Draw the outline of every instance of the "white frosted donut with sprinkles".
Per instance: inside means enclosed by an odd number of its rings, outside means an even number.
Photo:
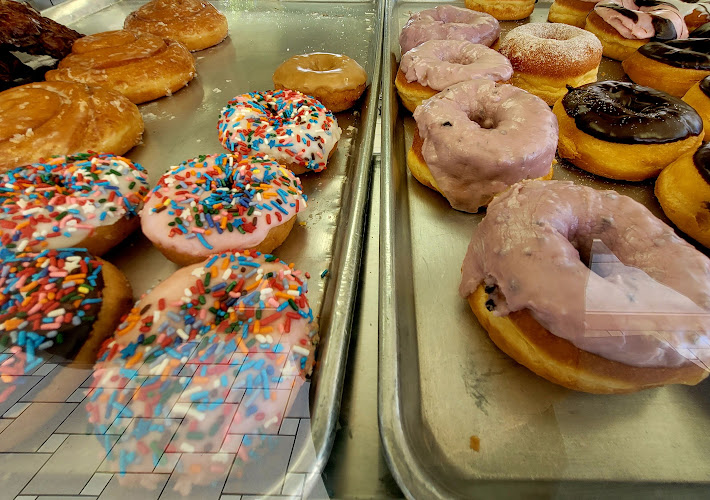
[[[228,251],[254,250],[268,253],[285,241],[295,222],[297,213],[306,208],[307,197],[302,193],[300,181],[290,170],[262,155],[241,158],[224,152],[224,154],[204,156],[182,162],[165,173],[147,197],[141,216],[142,231],[167,258],[181,265],[196,263],[213,254]]]
[[[293,90],[280,90],[278,91],[252,92],[234,97],[223,110],[218,125],[219,140],[228,150],[240,155],[266,154],[298,174],[309,172],[319,172],[325,169],[329,157],[334,153],[341,131],[333,114],[314,98]]]
[[[0,175],[0,242],[3,248],[16,252],[73,247],[85,248],[94,255],[102,255],[136,229],[139,223],[138,213],[149,190],[146,171],[140,166],[123,157],[106,154],[85,153],[68,156],[59,156],[30,165],[16,168]]]

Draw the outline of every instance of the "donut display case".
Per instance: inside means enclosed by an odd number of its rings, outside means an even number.
[[[108,100],[115,113],[105,118],[114,125],[139,109],[142,140],[106,169],[108,177],[123,175],[131,161],[141,165],[153,197],[145,206],[157,217],[153,229],[173,229],[170,236],[194,232],[191,243],[198,255],[176,255],[170,239],[160,250],[138,228],[96,261],[70,250],[40,255],[35,262],[38,277],[48,265],[52,273],[73,269],[71,292],[56,295],[57,300],[77,305],[75,323],[64,308],[44,319],[50,329],[68,319],[69,327],[96,313],[97,292],[105,282],[95,271],[105,260],[127,277],[136,305],[116,328],[116,337],[102,346],[97,364],[95,355],[72,359],[45,351],[45,341],[65,344],[61,333],[0,335],[0,498],[232,498],[329,496],[321,476],[335,439],[361,268],[379,98],[383,5],[374,1],[312,2],[230,0],[212,2],[220,13],[209,42],[186,37],[179,52],[180,82],[158,81],[175,55],[159,36],[124,32],[87,38],[82,54],[71,55],[72,67],[58,71],[55,79],[94,77],[117,86],[147,83],[158,85],[160,97],[133,95],[138,107],[113,92]],[[311,171],[298,176],[267,160],[230,155],[218,138],[218,121],[230,98],[273,89],[272,73],[291,56],[314,52],[344,54],[357,61],[367,75],[366,90],[350,109],[328,116],[330,131],[337,130],[324,155],[315,148],[303,162]],[[121,29],[130,13],[132,29],[151,30],[145,0],[69,0],[41,13],[85,35]],[[274,237],[262,253],[204,255],[215,232],[257,236],[256,218],[262,216],[291,230]],[[53,88],[38,90],[31,104],[43,108],[27,135],[39,134],[53,105],[60,107],[72,97],[51,89],[83,83],[52,82]],[[320,145],[316,129],[326,110],[298,94],[311,110],[295,143]],[[115,59],[131,62],[131,49],[137,61],[152,51],[163,57],[146,74],[139,64],[126,71]],[[249,220],[219,218],[231,192],[245,193],[235,209]],[[90,138],[98,122],[92,118],[76,126],[66,117],[59,126]],[[275,141],[262,129],[247,133],[235,123],[227,133],[248,135],[253,146]],[[3,286],[28,279],[28,273],[15,274],[14,260],[4,258]],[[3,317],[3,328],[23,328],[23,320],[38,312],[29,305],[14,318]],[[297,92],[280,90],[266,107],[291,107]],[[17,173],[2,189],[33,189],[34,173],[28,183]],[[90,154],[73,158],[98,182]],[[174,2],[187,13],[202,15],[202,2]],[[105,48],[125,44],[130,54],[108,58]],[[116,187],[108,185],[100,203],[114,201]],[[65,181],[45,179],[37,188],[54,189]],[[22,207],[40,212],[42,203],[24,200]],[[70,206],[64,214],[48,213],[57,220],[81,210]],[[0,121],[7,121],[12,102],[0,114]],[[84,103],[69,112],[90,113]],[[112,312],[127,311],[123,300]],[[292,122],[303,114],[295,110]]]
[[[684,351],[657,331],[630,336],[608,327],[576,342],[595,350],[594,344],[614,346],[599,356],[589,356],[576,347],[561,358],[546,355],[564,352],[563,346],[528,316],[510,306],[512,299],[529,290],[538,315],[556,307],[565,319],[576,314],[570,295],[583,291],[589,301],[596,289],[563,285],[571,268],[579,265],[583,273],[606,273],[604,266],[618,265],[630,255],[620,245],[608,249],[597,235],[586,250],[583,233],[593,225],[588,207],[624,201],[630,208],[606,219],[610,228],[617,223],[640,247],[667,240],[686,252],[698,259],[671,272],[687,284],[699,280],[706,286],[707,249],[674,228],[654,195],[654,179],[638,182],[616,181],[588,174],[559,157],[553,164],[552,181],[526,180],[498,196],[481,212],[461,206],[458,196],[472,197],[467,174],[458,163],[444,177],[439,162],[423,172],[424,153],[434,160],[458,161],[461,144],[470,144],[469,157],[482,156],[474,168],[484,170],[489,153],[474,129],[500,129],[512,137],[504,113],[491,116],[453,99],[463,84],[456,84],[410,113],[402,103],[399,81],[401,31],[412,14],[444,3],[390,1],[384,25],[379,324],[380,328],[379,425],[388,465],[405,495],[411,498],[703,498],[710,487],[707,431],[710,387],[707,382],[707,344]],[[621,368],[621,364],[605,364],[628,344],[643,345],[660,341],[681,368],[694,374],[687,379],[670,375],[668,386],[623,394],[591,394],[595,392],[627,392],[665,383],[657,376],[671,372]],[[540,2],[528,20],[501,23],[501,40],[513,29],[529,22],[546,23],[550,4]],[[596,80],[628,80],[619,62],[603,57]],[[658,226],[642,228],[642,219],[625,226],[621,219],[635,209]],[[649,315],[668,319],[681,310],[662,301]],[[453,131],[467,120],[477,122],[467,139]],[[507,97],[488,81],[490,100],[503,103]],[[547,260],[525,259],[539,248],[551,248]],[[622,161],[623,156],[599,152],[608,164]],[[546,122],[540,118],[529,134],[539,134]],[[559,230],[563,245],[547,246]],[[698,119],[694,118],[692,140],[698,142]],[[557,248],[570,248],[571,261],[557,252]],[[707,314],[700,311],[701,326],[707,333]],[[571,203],[565,203],[558,193],[569,190]],[[432,142],[446,131],[449,142]],[[632,385],[612,385],[627,376]],[[528,155],[523,139],[514,144]],[[446,115],[450,101],[460,106]],[[540,134],[538,151],[548,145]],[[595,384],[608,376],[616,382]],[[599,302],[612,301],[605,291]],[[599,196],[603,203],[587,202]],[[579,260],[586,251],[589,261]]]

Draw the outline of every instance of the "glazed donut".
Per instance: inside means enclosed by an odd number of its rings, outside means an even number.
[[[587,31],[570,25],[555,23],[531,23],[517,27],[510,31],[501,43],[500,52],[510,60],[514,70],[512,84],[538,96],[551,106],[566,93],[566,85],[577,86],[596,81],[598,70],[602,55],[602,46],[598,39]]]
[[[503,21],[509,21],[525,19],[531,15],[534,9],[535,4],[535,0],[465,0],[466,7],[475,11],[479,11],[487,13],[493,16],[498,20]]]
[[[596,35],[603,45],[603,56],[622,61],[628,57],[641,46],[652,40],[662,40],[683,39],[688,37],[688,29],[679,10],[669,3],[660,1],[646,0],[639,2],[632,0],[606,0],[597,4],[586,18],[585,29]]]
[[[294,379],[302,381],[312,370],[317,336],[312,312],[307,299],[307,274],[273,256],[245,253],[215,255],[203,262],[178,270],[141,299],[119,326],[113,338],[104,345],[94,370],[94,387],[124,387],[122,380],[130,379],[139,370],[149,378],[140,386],[103,392],[91,398],[86,407],[92,423],[103,433],[112,423],[118,411],[138,417],[157,419],[166,417],[178,400],[192,403],[188,425],[181,426],[178,438],[172,439],[174,427],[152,432],[135,428],[125,433],[113,455],[120,460],[122,453],[121,471],[136,471],[154,467],[152,450],[184,452],[217,452],[230,427],[242,434],[275,433],[284,415]],[[231,387],[248,389],[237,410],[230,399]],[[198,368],[193,378],[181,378],[182,370],[191,367]]]
[[[569,91],[567,95],[556,103],[553,110],[558,119],[560,134],[558,154],[578,167],[594,174],[618,180],[638,181],[657,176],[664,168],[681,156],[697,149],[703,139],[703,121],[695,110],[679,99],[650,88],[623,82],[608,81],[589,84]]]
[[[13,88],[0,93],[0,172],[35,162],[40,158],[48,158],[54,155],[63,155],[86,151],[108,151],[120,155],[128,151],[141,140],[143,129],[143,120],[138,108],[121,94],[98,87],[90,87],[84,84],[69,82],[40,82]]]
[[[230,250],[252,250],[269,253],[284,241],[292,229],[297,213],[306,207],[306,196],[302,193],[300,181],[292,172],[264,156],[240,157],[229,154],[218,154],[188,160],[172,168],[162,176],[147,198],[141,217],[141,226],[144,234],[168,259],[181,265],[191,264],[203,260],[209,255]]]
[[[0,250],[1,263],[0,282],[0,348],[16,347],[15,357],[21,356],[25,374],[42,362],[40,355],[44,352],[73,360],[78,363],[93,363],[102,341],[112,334],[122,315],[128,311],[132,302],[132,293],[130,285],[124,275],[111,264],[92,256],[82,249],[49,249],[36,253],[16,253]],[[8,367],[3,365],[5,374]]]
[[[124,22],[124,28],[133,31],[152,34],[165,39],[175,40],[185,46],[189,51],[199,51],[215,45],[225,39],[228,33],[228,25],[226,17],[222,14],[209,2],[200,0],[152,0],[128,15]]]
[[[710,198],[710,145],[706,144],[698,149],[693,156],[686,155],[680,158],[663,170],[656,181],[655,188],[655,194],[666,216],[682,231],[706,247],[710,248],[710,208],[707,203]]]
[[[705,141],[705,135],[710,132],[710,76],[708,76],[689,89],[682,99],[684,101],[696,110],[703,120],[704,131],[703,141]]]
[[[575,26],[580,28],[584,28],[586,18],[589,13],[600,0],[554,0],[550,7],[547,20],[554,23],[561,23]]]
[[[340,112],[352,107],[366,89],[367,75],[364,69],[354,60],[344,55],[327,53],[311,53],[292,57],[281,64],[275,71],[272,78],[276,90],[292,89],[314,97],[322,103],[325,107],[334,112]]]
[[[480,78],[492,80],[499,83],[507,82],[513,74],[512,66],[506,57],[483,45],[457,40],[429,40],[412,49],[402,56],[395,83],[399,95],[405,107],[412,112],[425,100],[456,83]]]
[[[710,38],[690,38],[682,40],[672,40],[664,42],[650,42],[644,45],[622,62],[622,67],[632,81],[636,83],[661,90],[677,97],[681,97],[695,84],[710,74]]]
[[[428,40],[465,40],[472,43],[493,46],[500,36],[500,26],[497,20],[491,15],[449,5],[440,5],[434,8],[423,10],[411,15],[401,32],[399,38],[399,42],[402,55],[417,46]]]
[[[341,132],[336,119],[318,100],[296,91],[288,90],[254,92],[233,97],[222,111],[218,126],[219,139],[223,146],[236,154],[247,156],[261,153],[268,156],[298,174],[323,171],[326,167],[327,161],[335,151]]]
[[[414,111],[414,118],[417,124],[413,145],[407,155],[407,166],[414,177],[423,184],[441,193],[456,210],[473,213],[489,203],[493,197],[521,179],[551,177],[558,132],[556,119],[542,100],[511,85],[497,84],[489,80],[477,79],[453,85],[425,102]]]
[[[44,162],[17,168],[0,175],[0,244],[4,248],[17,252],[73,247],[86,248],[89,253],[99,256],[107,252],[139,226],[138,214],[149,188],[146,172],[142,167],[125,158],[108,154],[87,154],[55,157]]]
[[[708,357],[701,352],[708,341],[707,313],[710,309],[710,260],[682,239],[638,202],[612,191],[602,191],[562,181],[532,181],[519,183],[495,198],[475,230],[463,263],[460,295],[467,299],[474,313],[499,348],[538,375],[567,388],[592,393],[624,393],[667,384],[696,384],[708,376]],[[581,260],[589,258],[593,271]],[[539,293],[544,282],[545,293]]]
[[[72,53],[59,62],[58,69],[47,72],[45,76],[47,81],[72,81],[94,86],[99,86],[119,92],[136,104],[156,99],[173,93],[187,85],[196,76],[194,59],[187,49],[179,43],[149,34],[138,34],[125,30],[118,30],[90,35],[76,41],[72,48]]]

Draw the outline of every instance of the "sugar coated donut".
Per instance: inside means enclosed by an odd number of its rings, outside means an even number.
[[[291,89],[312,96],[319,100],[325,107],[334,112],[339,112],[351,108],[366,89],[367,75],[364,69],[353,59],[344,55],[328,53],[311,53],[292,57],[281,64],[275,71],[272,78],[276,90]]]
[[[559,155],[581,168],[594,174],[619,180],[638,181],[656,176],[664,168],[681,156],[697,149],[703,139],[703,122],[697,112],[683,101],[668,94],[646,87],[624,82],[606,81],[586,85],[573,89],[555,104],[553,111],[557,116],[560,128]]]
[[[562,181],[533,181],[520,183],[493,199],[482,222],[476,227],[463,263],[460,291],[497,346],[535,373],[555,383],[579,391],[595,393],[623,393],[668,384],[696,384],[708,376],[708,356],[702,354],[710,333],[710,260],[682,239],[640,204],[613,191],[600,191]],[[581,259],[589,259],[591,270]],[[545,293],[539,293],[544,282]]]
[[[136,104],[156,99],[173,93],[184,87],[196,75],[194,58],[184,46],[177,42],[163,39],[151,34],[138,34],[125,30],[118,30],[90,35],[77,40],[72,47],[72,52],[60,62],[57,69],[46,73],[45,78],[49,81],[72,81],[105,88],[119,92]]]
[[[199,51],[220,43],[228,35],[228,25],[226,17],[207,1],[197,0],[152,0],[128,15],[124,22],[124,28],[133,31],[153,34],[165,39],[174,40],[181,43],[191,51]]]
[[[309,172],[319,172],[325,169],[329,157],[335,152],[341,131],[334,116],[317,100],[296,91],[288,90],[254,92],[234,97],[223,110],[218,125],[219,141],[229,150],[239,155],[265,154],[298,174]]]
[[[212,453],[219,451],[228,431],[249,435],[276,432],[285,414],[292,387],[298,389],[313,367],[317,332],[307,297],[307,274],[273,256],[247,253],[215,255],[203,262],[178,270],[141,299],[118,327],[114,337],[104,345],[94,370],[94,386],[125,387],[121,380],[128,380],[139,371],[148,377],[140,386],[95,394],[86,406],[92,424],[102,433],[113,423],[117,412],[149,419],[164,419],[178,400],[192,402],[187,425],[180,426],[177,439],[171,438],[177,429],[130,428],[114,450],[114,460],[124,455],[119,465],[123,472],[153,465],[153,450]],[[247,390],[236,409],[231,388]],[[197,369],[193,378],[182,377],[182,370]]]
[[[85,248],[93,255],[103,255],[137,228],[139,223],[138,215],[149,188],[146,171],[138,164],[132,163],[129,159],[108,154],[87,153],[68,156],[53,157],[45,162],[17,168],[0,175],[0,244],[4,248],[17,252],[73,247]]]
[[[491,46],[498,40],[500,33],[500,26],[497,20],[491,15],[449,5],[440,5],[434,8],[424,10],[412,14],[400,33],[399,40],[402,55],[417,46],[428,40],[465,40],[473,43]]]
[[[417,125],[413,144],[407,155],[407,165],[413,176],[422,183],[444,195],[454,209],[474,213],[489,203],[494,196],[519,180],[551,176],[558,131],[555,117],[542,100],[513,86],[479,79],[455,84],[423,103],[413,114]]]
[[[142,117],[137,107],[124,96],[116,92],[79,83],[58,81],[28,84],[10,89],[0,93],[0,172],[35,162],[40,158],[48,158],[55,155],[73,154],[84,151],[106,151],[121,155],[140,142],[144,126]]]
[[[264,156],[240,157],[229,154],[196,157],[172,168],[162,176],[147,198],[141,217],[141,226],[144,233],[168,259],[182,265],[198,262],[212,254],[232,250],[252,250],[270,252],[284,241],[292,229],[297,213],[306,207],[306,196],[302,194],[300,180],[289,170]]]
[[[589,13],[600,0],[555,0],[550,6],[548,17],[548,22],[561,23],[575,26],[580,28],[584,28],[586,18]]]
[[[632,81],[636,83],[661,90],[677,97],[681,97],[695,84],[710,74],[710,38],[691,38],[682,40],[673,40],[661,42],[650,42],[643,45],[635,52],[622,62],[622,67]]]
[[[710,145],[706,144],[698,149],[693,155],[686,155],[680,158],[663,170],[656,181],[655,188],[655,193],[661,206],[668,217],[677,227],[703,245],[710,248],[710,207],[708,202],[710,198]]]
[[[514,70],[512,84],[536,95],[550,105],[565,94],[567,85],[577,86],[596,81],[598,69],[602,55],[602,45],[596,37],[583,29],[561,23],[531,23],[514,28],[508,33],[501,43],[500,52],[510,60]]]
[[[82,249],[65,248],[61,249],[44,250],[38,253],[13,253],[0,249],[0,347],[5,348],[13,346],[22,349],[25,373],[31,371],[37,362],[41,362],[40,354],[44,352],[85,363],[93,363],[102,341],[112,334],[122,315],[128,311],[132,302],[131,287],[123,274],[111,264],[92,256]]]
[[[498,20],[505,21],[520,20],[528,17],[532,14],[535,4],[535,0],[465,0],[466,7],[475,11],[479,11],[487,13],[493,16]]]
[[[703,120],[704,131],[703,141],[706,141],[705,137],[710,131],[710,77],[709,75],[689,89],[687,93],[683,96],[682,100],[688,104],[696,110]]]
[[[652,40],[662,40],[683,39],[688,37],[688,29],[678,8],[667,2],[651,0],[645,0],[637,2],[633,0],[606,0],[597,4],[586,18],[585,29],[595,34],[600,40],[604,48],[604,56],[622,61],[628,57],[639,47]]]
[[[402,56],[395,83],[399,95],[406,108],[411,112],[425,100],[433,96],[440,91],[456,83],[479,78],[489,79],[500,83],[507,82],[513,74],[512,66],[506,57],[483,45],[459,40],[429,40],[412,49]]]

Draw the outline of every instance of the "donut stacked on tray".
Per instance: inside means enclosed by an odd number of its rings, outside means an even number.
[[[702,68],[710,54],[704,27],[689,36],[685,21],[673,5],[646,1],[631,14],[626,1],[607,2],[554,2],[549,18],[566,23],[529,23],[514,28],[501,37],[496,20],[486,14],[445,5],[413,14],[400,33],[401,61],[394,83],[404,107],[413,112],[415,125],[406,163],[414,179],[444,195],[453,209],[474,213],[487,206],[486,215],[475,231],[463,264],[460,292],[497,346],[537,374],[565,387],[592,393],[623,393],[668,384],[697,384],[710,373],[710,358],[704,353],[710,339],[710,260],[639,203],[619,194],[548,179],[569,164],[555,166],[555,154],[579,168],[611,180],[640,181],[657,177],[656,194],[663,210],[677,226],[706,247],[710,241],[710,148],[701,146],[708,117],[710,79]],[[641,47],[622,64],[632,79],[663,87],[659,90],[624,81],[596,81],[602,56],[619,47]],[[637,76],[641,70],[658,70],[640,57],[686,71],[678,76]],[[593,30],[598,18],[616,28],[622,44]],[[572,15],[570,6],[585,13],[581,21]],[[549,283],[551,292],[543,295],[538,284]]]

